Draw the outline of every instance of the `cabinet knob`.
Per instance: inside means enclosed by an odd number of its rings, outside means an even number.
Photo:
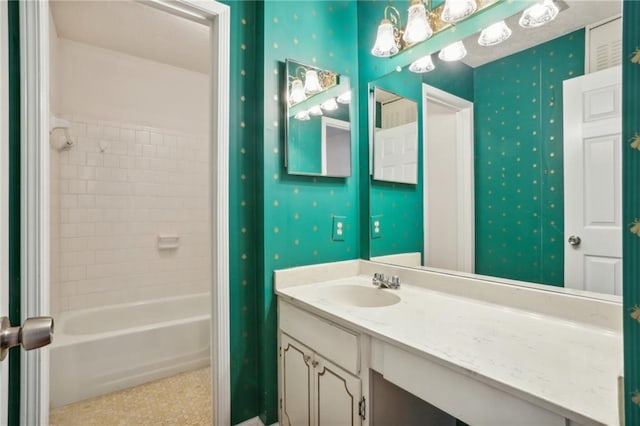
[[[308,365],[310,360],[311,360],[311,356],[307,355],[306,354],[303,358],[304,362]]]
[[[314,368],[318,366],[319,362],[315,360],[312,362],[312,365]]]

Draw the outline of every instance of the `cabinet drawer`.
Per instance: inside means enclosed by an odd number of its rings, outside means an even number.
[[[358,335],[326,321],[284,302],[279,301],[279,324],[281,330],[348,371],[357,375],[360,369],[359,344],[359,339]]]

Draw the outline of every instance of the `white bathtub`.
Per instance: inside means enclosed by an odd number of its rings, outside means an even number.
[[[144,302],[65,312],[56,319],[56,330],[50,352],[50,399],[52,407],[56,407],[173,375],[185,371],[209,365],[210,327],[210,295],[204,293]]]

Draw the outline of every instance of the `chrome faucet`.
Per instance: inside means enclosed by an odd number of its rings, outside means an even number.
[[[385,275],[381,273],[374,273],[372,283],[379,288],[398,289],[400,286],[400,280],[398,276],[385,277]]]

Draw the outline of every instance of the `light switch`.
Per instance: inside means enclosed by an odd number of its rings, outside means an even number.
[[[333,216],[332,239],[334,241],[344,241],[344,236],[347,230],[346,219],[348,218],[345,216]]]
[[[373,239],[382,238],[381,223],[382,219],[382,215],[373,215],[372,214],[370,224],[371,222],[371,238]]]

